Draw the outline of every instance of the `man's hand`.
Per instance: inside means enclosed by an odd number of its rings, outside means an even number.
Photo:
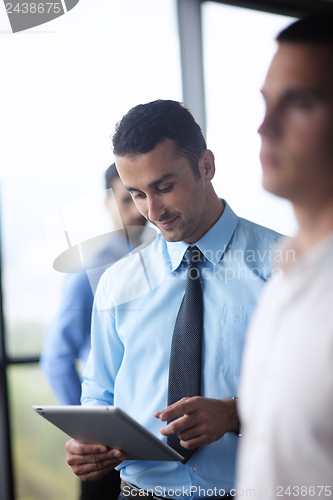
[[[239,423],[236,408],[236,403],[234,399],[230,399],[220,400],[195,396],[197,397],[183,398],[179,401],[161,411],[153,413],[155,417],[163,421],[167,421],[177,417],[181,417],[161,429],[161,433],[166,436],[177,433],[179,437],[181,446],[187,449],[191,449],[214,442],[220,439],[224,434],[238,429]]]
[[[66,458],[67,462],[71,467],[73,472],[83,480],[88,482],[97,480],[109,472],[123,461],[126,457],[121,451],[114,449],[110,449],[104,446],[79,442],[71,438],[66,444],[66,448],[67,454]]]

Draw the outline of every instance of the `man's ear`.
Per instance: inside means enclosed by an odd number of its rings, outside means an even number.
[[[206,149],[202,154],[199,161],[199,169],[202,177],[205,182],[210,182],[213,178],[215,174],[215,160],[213,152],[210,150]]]

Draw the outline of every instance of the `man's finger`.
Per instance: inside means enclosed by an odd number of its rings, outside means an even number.
[[[91,444],[77,441],[73,439],[70,439],[66,444],[66,448],[67,452],[77,455],[88,455],[101,453],[105,453],[109,450],[108,449],[107,447],[103,445]]]
[[[197,403],[198,397],[194,397],[192,398],[183,398],[179,401],[169,406],[160,412],[155,412],[159,414],[160,420],[165,421],[170,420],[174,418],[180,417],[185,414],[189,414],[195,411],[197,407]]]
[[[91,465],[92,466],[97,465],[98,469],[103,463],[110,462],[109,466],[112,462],[118,462],[124,460],[126,456],[122,455],[120,457],[115,454],[114,450],[111,450],[107,453],[103,454],[81,455],[75,455],[68,452],[66,458],[68,465],[73,466]]]
[[[102,462],[97,462],[93,463],[89,462],[85,463],[76,463],[72,465],[70,463],[72,469],[75,474],[80,476],[94,472],[99,472],[104,470],[107,469],[116,467],[121,461],[114,459],[109,459]]]
[[[194,439],[201,438],[201,436],[207,435],[208,437],[207,426],[203,424],[199,424],[201,425],[196,425],[183,431],[178,433],[178,438],[179,436],[180,441],[185,441],[187,442]]]
[[[165,436],[182,432],[189,430],[195,427],[200,423],[199,419],[192,415],[185,415],[173,421],[161,429],[161,434]]]
[[[206,444],[210,443],[209,439],[205,438],[207,437],[203,435],[192,439],[184,441],[182,440],[180,440],[180,445],[184,448],[188,449],[192,449],[197,448]]]
[[[112,470],[122,462],[118,462],[120,461],[114,462],[106,461],[103,465],[103,467],[99,469],[93,469],[91,464],[82,465],[77,467],[73,466],[72,469],[73,473],[75,474],[83,480],[89,482],[98,480],[106,474]],[[95,468],[97,465],[95,463]]]
[[[93,462],[97,461],[101,461],[112,458],[123,460],[126,458],[123,452],[117,449],[110,449],[103,445],[90,444],[81,442],[72,439],[66,443],[66,449],[68,457],[75,457],[83,463]]]

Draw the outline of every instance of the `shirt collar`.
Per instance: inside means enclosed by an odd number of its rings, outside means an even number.
[[[232,210],[225,200],[221,200],[224,202],[224,210],[221,216],[218,220],[201,239],[195,243],[207,260],[214,264],[220,261],[235,230],[238,222],[238,217]],[[170,262],[170,270],[173,271],[178,268],[182,261],[185,251],[190,245],[186,241],[172,242],[167,241],[166,244]]]

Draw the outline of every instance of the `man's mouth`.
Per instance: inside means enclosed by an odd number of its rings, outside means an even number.
[[[179,216],[174,217],[174,218],[167,221],[159,222],[157,220],[156,225],[161,229],[168,229],[172,227],[178,217]]]
[[[280,163],[279,159],[276,155],[266,152],[261,152],[260,155],[260,159],[263,169],[268,168],[276,168],[280,166]]]

